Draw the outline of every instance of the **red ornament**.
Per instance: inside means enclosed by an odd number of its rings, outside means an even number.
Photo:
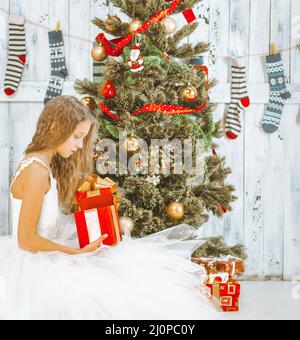
[[[116,94],[116,89],[112,80],[108,80],[104,86],[102,87],[101,92],[101,96],[107,99],[112,99]]]
[[[228,212],[228,211],[225,206],[221,205],[220,208],[222,213],[225,214]]]

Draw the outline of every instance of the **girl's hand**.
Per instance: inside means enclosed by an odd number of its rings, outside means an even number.
[[[101,236],[98,240],[88,245],[80,250],[80,253],[92,253],[99,249],[103,244],[103,241],[108,238],[108,235],[106,234],[102,236]]]

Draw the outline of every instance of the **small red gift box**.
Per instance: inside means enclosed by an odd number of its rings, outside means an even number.
[[[114,246],[122,241],[122,236],[120,224],[118,215],[118,211],[116,205],[112,205],[95,209],[75,212],[75,217],[78,235],[81,249],[89,244],[98,240],[102,235],[107,234],[108,238],[104,240],[103,244],[109,246]]]
[[[197,19],[195,13],[193,9],[189,9],[184,11],[183,10],[183,14],[185,18],[189,24],[196,20]]]
[[[212,296],[218,301],[219,305],[224,312],[238,312],[239,310],[239,300],[241,291],[241,287],[239,283],[232,279],[225,283],[221,283],[207,284],[207,287],[210,288]]]

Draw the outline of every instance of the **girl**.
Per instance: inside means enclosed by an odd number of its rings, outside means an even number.
[[[96,120],[76,98],[64,96],[53,99],[48,103],[41,115],[32,142],[25,151],[25,157],[18,168],[11,184],[11,191],[14,234],[18,239],[1,241],[0,254],[0,278],[2,282],[3,290],[0,295],[0,319],[104,319],[108,320],[153,319],[216,319],[218,314],[212,307],[206,290],[203,284],[204,274],[202,269],[190,261],[191,252],[199,245],[199,241],[184,241],[193,234],[192,228],[184,225],[138,240],[125,239],[118,247],[103,247],[102,243],[107,235],[83,249],[79,249],[78,240],[66,235],[76,235],[76,228],[71,213],[72,198],[82,180],[93,172],[93,145],[98,127]],[[68,219],[63,220],[61,211],[67,214]]]

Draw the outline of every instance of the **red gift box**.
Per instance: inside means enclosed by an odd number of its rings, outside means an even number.
[[[193,10],[194,9],[190,9],[183,11],[183,14],[185,18],[189,24],[194,21],[196,20],[196,16]]]
[[[225,283],[221,283],[207,284],[207,287],[210,288],[212,296],[216,299],[217,299],[219,305],[224,312],[238,312],[239,310],[239,300],[241,291],[241,287],[239,283],[232,279]]]
[[[75,206],[78,211],[75,212],[75,218],[80,246],[82,248],[98,240],[102,235],[107,234],[108,238],[103,243],[104,245],[113,246],[122,241],[122,236],[119,217],[118,214],[118,201],[119,197],[117,191],[118,188],[116,184],[108,178],[103,180],[97,175],[93,175],[86,179],[84,183],[80,187],[75,197],[76,199]]]
[[[103,244],[109,246],[114,246],[122,241],[122,236],[118,213],[116,205],[112,205],[108,206],[102,207],[95,209],[75,212],[75,217],[78,235],[81,249],[89,244],[98,240],[102,235],[107,234],[108,238],[104,240]]]

